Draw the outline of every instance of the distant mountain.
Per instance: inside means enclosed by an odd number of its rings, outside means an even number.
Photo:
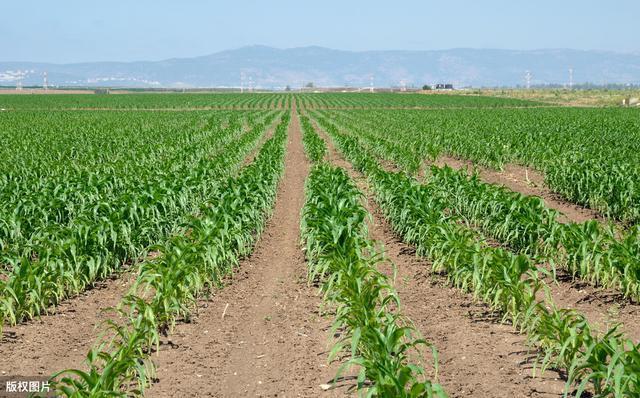
[[[568,82],[569,68],[573,68],[574,83],[640,83],[640,53],[626,53],[553,49],[525,51],[485,49],[456,49],[432,51],[367,51],[357,52],[336,50],[313,46],[287,49],[280,49],[263,46],[251,46],[192,58],[180,58],[149,62],[101,62],[66,64],[55,64],[24,62],[0,62],[0,85],[12,85],[22,78],[22,85],[42,84],[45,70],[50,85],[71,86],[183,87],[239,87],[243,75],[245,86],[268,88],[297,87],[306,82],[312,82],[317,86],[370,86],[372,77],[374,86],[396,86],[402,84],[417,86],[440,82],[453,83],[457,86],[510,86],[523,85],[526,70],[531,71],[531,84],[562,84]]]

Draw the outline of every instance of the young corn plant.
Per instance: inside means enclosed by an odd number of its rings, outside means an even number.
[[[420,348],[432,348],[437,376],[437,354],[434,347],[419,337],[411,323],[400,314],[400,302],[390,278],[378,269],[384,259],[375,249],[375,244],[367,238],[366,220],[369,216],[362,204],[362,194],[349,178],[344,170],[321,163],[312,169],[306,185],[306,197],[301,226],[309,268],[308,274],[310,282],[319,282],[321,291],[326,302],[336,307],[336,314],[332,330],[341,333],[329,357],[330,362],[343,353],[348,353],[350,358],[341,368],[339,375],[346,367],[355,366],[361,368],[357,380],[357,390],[366,390],[366,396],[387,397],[447,397],[440,384],[425,379],[425,368],[411,362],[411,352],[421,353]]]
[[[312,162],[319,162],[324,158],[327,152],[327,148],[325,142],[319,136],[306,115],[299,114],[303,135],[302,139],[305,151],[307,155]]]

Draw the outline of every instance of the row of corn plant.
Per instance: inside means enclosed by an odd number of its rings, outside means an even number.
[[[565,395],[572,393],[582,397],[589,388],[598,397],[627,397],[640,395],[640,346],[623,336],[616,325],[603,334],[599,334],[589,325],[584,316],[573,310],[559,309],[555,306],[547,287],[541,279],[540,270],[523,254],[517,255],[503,249],[484,244],[449,208],[449,202],[405,174],[385,171],[360,143],[357,137],[341,134],[334,125],[323,119],[318,120],[336,142],[338,147],[355,166],[367,175],[374,187],[377,201],[396,232],[408,243],[416,246],[418,254],[433,260],[433,270],[447,272],[450,283],[484,301],[527,336],[530,343],[539,350],[539,364],[543,370],[550,367],[565,370],[568,374]]]
[[[175,236],[157,248],[159,256],[142,262],[134,287],[117,308],[120,321],[107,321],[104,333],[87,355],[88,370],[68,369],[53,375],[50,383],[57,393],[69,397],[126,396],[141,395],[156,375],[151,355],[160,348],[160,336],[169,334],[178,320],[189,320],[197,299],[221,284],[221,277],[232,272],[241,258],[250,254],[257,239],[261,233],[275,201],[277,185],[283,173],[285,148],[289,118],[288,113],[282,119],[273,137],[266,142],[253,163],[243,169],[237,177],[229,177],[200,210],[199,214],[191,218],[186,226],[187,233]]]
[[[300,108],[298,108],[299,115],[303,135],[302,139],[305,151],[310,160],[314,162],[322,160],[326,154],[327,150],[325,142],[319,137],[308,118],[306,115],[300,113]]]
[[[302,107],[310,109],[347,109],[352,108],[356,109],[407,108],[483,108],[506,107],[524,107],[545,105],[545,104],[533,101],[510,98],[501,98],[489,96],[449,95],[428,95],[401,93],[321,93],[304,93],[295,95],[297,101]]]
[[[25,242],[44,240],[47,230],[68,226],[76,218],[90,216],[97,205],[116,202],[126,194],[132,196],[151,182],[161,183],[168,173],[179,177],[183,170],[193,168],[203,156],[208,155],[240,132],[244,119],[251,125],[263,118],[259,113],[245,115],[235,112],[179,113],[171,115],[164,113],[137,115],[107,113],[103,115],[76,113],[71,117],[67,111],[51,115],[27,114],[13,120],[8,133],[23,131],[27,122],[35,130],[8,141],[0,150],[8,162],[0,167],[0,217],[3,221],[0,230],[0,247],[23,246]]]
[[[123,264],[132,262],[143,255],[149,245],[156,244],[173,231],[183,218],[197,209],[197,205],[215,191],[224,175],[239,167],[245,155],[255,146],[267,126],[263,123],[256,123],[249,132],[244,132],[237,126],[230,126],[230,131],[213,140],[204,150],[190,167],[182,167],[174,173],[164,175],[160,181],[155,179],[145,182],[134,191],[126,191],[112,202],[99,202],[91,211],[80,213],[68,225],[47,227],[29,238],[29,242],[11,245],[3,254],[3,259],[9,266],[4,278],[0,279],[0,325],[5,323],[13,324],[40,314],[66,297],[76,294],[121,268]]]
[[[526,196],[503,187],[482,182],[475,173],[470,176],[463,170],[455,171],[447,167],[443,168],[432,166],[425,181],[434,194],[438,194],[449,201],[451,211],[455,211],[468,223],[473,224],[516,251],[527,254],[565,269],[573,275],[595,285],[619,290],[627,297],[634,301],[640,301],[640,226],[633,226],[626,231],[616,232],[612,225],[604,226],[596,221],[563,224],[558,221],[558,212],[546,207],[542,198]],[[403,144],[395,143],[380,150],[377,142],[385,139],[359,132],[358,136],[365,145],[376,157],[393,161],[410,174],[416,170],[405,167],[396,157],[404,158],[412,157],[397,149]],[[391,152],[398,156],[387,155]]]
[[[417,333],[408,320],[401,315],[399,299],[387,275],[378,270],[379,265],[386,260],[376,250],[374,243],[367,238],[366,220],[368,215],[361,202],[363,196],[343,169],[323,164],[315,164],[307,181],[306,199],[301,226],[309,267],[308,275],[310,283],[320,282],[325,301],[336,305],[336,317],[333,327],[334,332],[339,330],[343,332],[330,354],[330,361],[342,352],[350,353],[350,360],[340,368],[336,380],[345,367],[352,365],[360,366],[357,389],[368,388],[368,396],[446,396],[440,385],[427,381],[418,381],[419,377],[424,374],[424,369],[409,362],[408,352],[429,343],[413,336]],[[315,162],[322,161],[326,152],[326,144],[319,136],[307,118],[303,116],[303,134],[308,136],[305,148],[308,157]],[[431,345],[434,361],[437,378],[437,350]]]
[[[357,380],[357,390],[367,389],[367,396],[388,397],[446,397],[445,392],[439,384],[425,379],[425,371],[422,366],[411,362],[410,353],[415,350],[420,354],[420,346],[432,347],[437,375],[437,355],[434,347],[422,339],[416,337],[417,332],[408,320],[400,313],[400,301],[390,278],[378,269],[384,259],[367,236],[366,220],[369,214],[362,204],[362,195],[343,169],[320,163],[313,168],[306,184],[306,197],[301,226],[309,268],[308,273],[309,281],[320,283],[324,300],[335,307],[335,318],[332,330],[340,335],[329,356],[330,361],[340,354],[345,352],[350,359],[341,367],[336,379],[346,367],[355,366],[360,368]]]
[[[138,93],[134,94],[123,94],[116,96],[89,96],[73,94],[55,95],[48,97],[33,96],[27,97],[20,95],[8,95],[0,100],[0,108],[16,110],[46,110],[83,109],[87,110],[96,109],[158,110],[169,109],[178,110],[183,109],[192,110],[201,109],[205,110],[212,109],[274,109],[278,103],[287,103],[291,94],[271,93],[253,93],[249,94],[231,93],[182,93],[178,95],[159,96],[152,93]]]
[[[544,173],[546,185],[572,202],[590,207],[629,225],[635,225],[640,219],[640,194],[638,133],[640,126],[636,110],[611,108],[603,109],[568,108],[522,109],[468,109],[420,111],[416,110],[374,110],[330,111],[331,119],[343,125],[352,124],[358,134],[373,132],[384,138],[393,137],[394,141],[415,152],[420,159],[433,159],[445,153],[499,169],[506,163],[516,163],[534,167]],[[329,111],[319,111],[328,116]]]
[[[617,232],[612,225],[604,226],[594,220],[578,223],[562,223],[557,220],[558,213],[546,207],[542,199],[523,195],[499,186],[481,182],[476,174],[468,176],[464,170],[458,171],[433,166],[426,183],[430,190],[448,200],[450,207],[468,222],[478,226],[495,238],[517,251],[532,255],[540,261],[548,261],[565,269],[573,275],[596,285],[620,290],[625,296],[636,302],[640,301],[640,226],[635,226],[626,231]]]

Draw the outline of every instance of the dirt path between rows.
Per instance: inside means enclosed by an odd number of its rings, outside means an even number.
[[[385,254],[397,267],[396,288],[402,301],[402,311],[414,324],[427,340],[435,345],[439,353],[439,381],[451,397],[561,397],[564,389],[564,382],[556,372],[549,370],[543,376],[532,377],[532,365],[527,361],[531,358],[527,348],[525,336],[515,332],[511,326],[500,323],[489,314],[487,306],[473,301],[472,297],[448,286],[444,277],[431,274],[431,264],[426,260],[415,256],[415,249],[398,239],[373,199],[371,190],[362,174],[354,170],[351,164],[337,152],[328,136],[323,131],[318,130],[329,146],[328,161],[346,169],[362,191],[366,193],[366,206],[373,218],[369,228],[372,239],[384,244]],[[425,358],[424,363],[428,366],[430,358]]]
[[[49,376],[64,369],[80,367],[98,334],[101,322],[109,318],[113,318],[113,314],[102,311],[109,307],[115,307],[135,280],[135,272],[126,272],[97,283],[95,287],[59,304],[50,315],[45,315],[38,319],[10,327],[5,326],[0,344],[0,376]]]
[[[304,202],[304,182],[310,168],[303,151],[299,122],[294,105],[290,127],[284,177],[279,186],[274,212],[251,257],[242,262],[231,283],[204,304],[193,323],[179,325],[174,333],[153,359],[157,363],[159,382],[153,385],[146,395],[150,397],[251,397],[310,397],[343,395],[344,388],[326,392],[319,387],[333,378],[337,365],[327,365],[330,321],[320,316],[318,312],[320,301],[315,288],[307,286],[305,261],[300,245],[300,212]]]
[[[503,171],[493,170],[477,165],[477,169],[481,180],[488,183],[502,185],[513,191],[529,196],[536,196],[540,197],[544,200],[547,207],[558,210],[561,214],[557,220],[563,223],[573,222],[580,223],[594,219],[605,224],[606,219],[597,211],[574,204],[563,199],[544,185],[544,175],[538,171],[527,167],[513,164],[506,164]],[[455,170],[464,169],[471,173],[474,168],[474,163],[468,160],[464,160],[449,156],[443,155],[436,160],[435,164],[440,167],[447,165]]]
[[[585,316],[591,326],[602,332],[607,330],[615,324],[620,324],[620,330],[636,344],[640,343],[640,305],[631,302],[623,297],[621,293],[611,289],[604,289],[595,287],[581,280],[574,280],[569,273],[558,271],[558,282],[554,283],[549,277],[544,280],[549,287],[554,303],[560,308],[568,308],[576,310]],[[542,293],[539,298],[544,298]]]

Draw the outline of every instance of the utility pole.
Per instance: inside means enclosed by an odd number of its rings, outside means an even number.
[[[573,72],[574,72],[573,68],[569,68],[569,90],[572,90],[573,84]]]
[[[530,71],[528,69],[525,73],[526,89],[530,89],[531,85],[531,81],[532,75]]]
[[[46,71],[45,70],[43,77],[43,88],[46,92],[48,89],[48,76]]]

